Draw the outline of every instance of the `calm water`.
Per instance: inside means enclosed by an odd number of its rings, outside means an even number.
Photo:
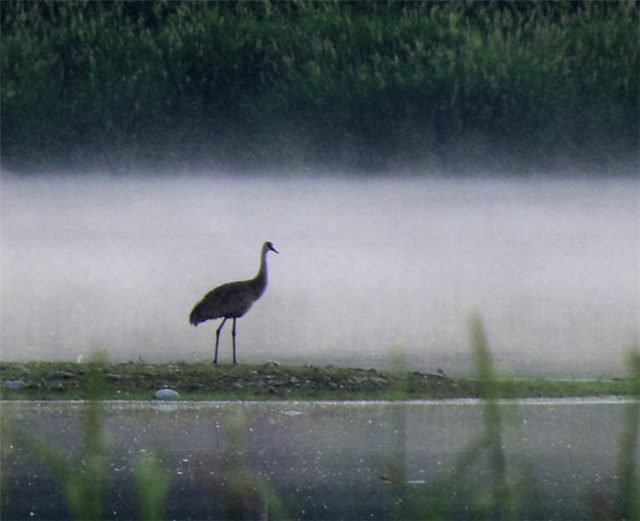
[[[272,402],[268,403],[212,402],[163,404],[114,402],[104,405],[103,433],[107,444],[107,519],[136,519],[138,502],[132,469],[141,455],[155,454],[172,481],[167,501],[168,519],[227,519],[234,474],[242,472],[242,499],[248,519],[259,519],[266,507],[255,490],[270,490],[284,503],[291,519],[336,520],[391,519],[398,514],[399,493],[382,478],[402,474],[407,483],[405,500],[434,492],[428,487],[447,476],[464,450],[481,437],[483,428],[481,406],[473,400],[431,402]],[[591,499],[614,502],[618,485],[616,462],[628,401],[609,399],[588,400],[529,400],[503,403],[503,443],[510,478],[518,496],[519,519],[592,519]],[[82,403],[56,402],[2,403],[3,416],[14,424],[17,434],[3,437],[2,453],[3,519],[69,519],[60,482],[23,446],[21,431],[47,441],[47,445],[79,465],[82,442]],[[444,494],[443,499],[455,505],[452,518],[467,519],[476,494],[488,490],[489,476],[486,457],[480,456]]]
[[[2,283],[1,340],[3,359],[85,359],[93,348],[106,349],[112,360],[211,360],[215,324],[188,325],[188,312],[207,290],[221,283],[251,277],[257,272],[261,242],[271,240],[282,253],[269,256],[269,287],[260,301],[238,323],[239,361],[353,364],[368,367],[386,367],[392,357],[405,356],[409,367],[458,373],[469,370],[466,319],[474,309],[482,314],[498,367],[517,374],[581,377],[624,374],[623,351],[638,341],[640,324],[640,182],[636,179],[575,180],[425,179],[378,178],[373,180],[272,178],[140,177],[111,178],[105,176],[20,178],[2,175],[1,210]],[[221,360],[230,360],[230,325],[223,330]]]

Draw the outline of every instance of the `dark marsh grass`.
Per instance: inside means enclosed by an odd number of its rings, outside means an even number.
[[[163,170],[216,165],[246,170],[303,166],[339,170],[457,171],[484,166],[513,173],[540,170],[634,170],[637,166],[639,66],[638,2],[298,2],[32,2],[4,1],[0,7],[2,30],[0,52],[3,166],[22,171],[105,169],[121,173],[140,166]]]

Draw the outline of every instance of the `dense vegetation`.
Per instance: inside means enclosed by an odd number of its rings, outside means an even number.
[[[620,170],[637,169],[639,66],[638,2],[298,2],[108,2],[2,1],[1,6],[1,59],[2,161],[5,168],[27,171],[62,168],[127,170],[130,166],[161,168],[217,166],[244,169],[303,165],[328,170],[397,170],[453,172],[481,167],[513,172],[555,169]]]

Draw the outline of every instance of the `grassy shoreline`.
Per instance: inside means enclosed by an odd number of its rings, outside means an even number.
[[[207,363],[175,363],[151,364],[132,362],[108,364],[96,364],[65,362],[0,362],[0,400],[72,400],[98,396],[102,399],[150,400],[156,391],[166,387],[179,392],[181,400],[385,400],[474,398],[482,396],[482,382],[478,379],[453,377],[414,371],[389,371],[370,369],[311,365],[299,366],[281,365],[271,362],[264,364],[214,365]],[[634,396],[634,379],[564,380],[526,379],[507,378],[496,381],[496,398],[534,398],[616,396]],[[96,395],[96,379],[100,390]]]

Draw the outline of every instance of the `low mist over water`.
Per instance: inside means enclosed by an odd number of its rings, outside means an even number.
[[[623,352],[637,342],[640,326],[640,184],[637,179],[427,179],[385,178],[369,179],[197,176],[151,177],[63,176],[23,177],[2,175],[2,359],[86,359],[94,348],[106,349],[111,360],[212,361],[216,321],[190,327],[187,316],[195,303],[209,290],[221,283],[253,277],[258,270],[260,246],[269,239],[281,253],[268,256],[269,284],[264,295],[237,324],[238,360],[244,362],[333,363],[383,368],[404,355],[410,368],[461,373],[470,369],[466,320],[473,310],[482,314],[498,368],[517,374],[584,377],[624,374]],[[223,363],[231,360],[231,323],[226,324],[221,336],[220,358]]]

